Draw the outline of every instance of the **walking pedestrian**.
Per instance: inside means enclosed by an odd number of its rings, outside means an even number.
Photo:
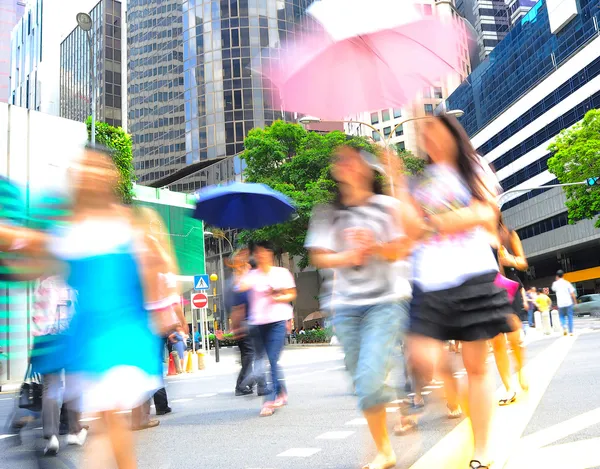
[[[556,293],[557,301],[561,323],[564,335],[567,335],[567,331],[572,337],[573,333],[573,325],[574,305],[577,304],[577,300],[576,291],[572,284],[564,278],[564,271],[560,270],[556,273],[556,279],[552,286],[552,290]]]
[[[545,335],[550,335],[552,331],[551,319],[551,315],[552,301],[545,291],[548,289],[538,288],[537,295],[535,300],[537,309],[540,313],[541,318],[542,322],[542,329]]]
[[[16,245],[23,246],[22,251],[37,258],[52,258],[67,266],[68,276],[64,279],[78,294],[78,307],[70,323],[69,332],[57,346],[62,348],[62,353],[57,353],[56,369],[64,368],[74,384],[71,388],[81,399],[81,410],[98,414],[103,420],[114,458],[119,469],[133,469],[137,468],[133,438],[127,422],[116,411],[129,410],[144,402],[160,385],[161,370],[155,354],[157,339],[144,306],[144,293],[153,296],[143,281],[147,263],[145,258],[153,253],[145,247],[138,249],[135,225],[130,210],[119,205],[116,198],[117,172],[108,151],[97,147],[88,147],[80,160],[71,166],[69,177],[73,184],[74,199],[72,216],[69,224],[53,236],[33,230],[0,224],[0,238],[3,250]],[[136,353],[125,353],[116,346],[124,337],[136,343]],[[110,464],[95,455],[88,459],[105,468]]]
[[[381,178],[384,172],[375,155],[343,145],[335,153],[331,173],[336,183],[336,194],[333,204],[315,209],[306,240],[312,264],[319,269],[329,269],[334,273],[323,286],[322,302],[321,309],[334,311],[333,325],[344,350],[346,367],[352,377],[359,406],[367,421],[377,452],[375,459],[363,467],[369,469],[386,469],[396,465],[396,457],[388,435],[385,405],[395,398],[393,389],[387,385],[386,379],[390,370],[402,318],[408,308],[411,287],[405,279],[402,289],[397,288],[395,262],[409,254],[400,225],[397,200],[383,194]]]
[[[517,271],[526,271],[528,265],[520,239],[517,233],[508,229],[500,216],[498,227],[498,244],[493,248],[495,256],[498,260],[500,272],[513,281],[520,284],[512,303],[513,314],[510,318],[513,331],[507,334],[500,334],[491,340],[492,344],[496,365],[505,388],[505,394],[499,401],[499,405],[504,406],[515,402],[517,398],[517,393],[512,387],[510,361],[507,348],[507,340],[512,350],[520,386],[523,391],[528,391],[528,383],[524,374],[525,350],[522,333],[522,320],[526,320],[525,299],[523,295],[523,287]]]
[[[274,254],[273,245],[267,241],[261,241],[254,244],[252,253],[256,262],[257,268],[246,273],[239,281],[236,287],[238,292],[249,292],[250,308],[249,322],[259,345],[263,348],[269,361],[271,378],[271,393],[266,396],[260,414],[264,417],[272,415],[276,409],[287,404],[288,397],[284,378],[278,363],[284,344],[288,321],[292,319],[293,308],[290,303],[296,299],[296,288],[294,278],[286,268],[274,266]]]
[[[535,302],[537,295],[537,291],[536,287],[532,286],[527,290],[526,297],[528,316],[528,322],[530,328],[536,326],[535,321],[535,316],[536,306]]]
[[[472,469],[488,468],[491,462],[489,438],[493,405],[493,383],[487,369],[487,341],[501,333],[512,332],[507,319],[512,311],[506,291],[494,283],[498,274],[498,264],[491,250],[487,233],[497,229],[498,211],[494,195],[485,180],[485,174],[478,157],[465,132],[453,116],[441,115],[424,121],[421,146],[429,159],[424,176],[409,193],[407,185],[399,175],[395,175],[397,186],[395,193],[404,204],[402,221],[410,237],[419,241],[413,256],[415,275],[410,315],[409,359],[421,386],[435,371],[440,341],[459,340],[462,345],[462,356],[468,378],[468,402],[474,438],[474,453],[468,466]]]

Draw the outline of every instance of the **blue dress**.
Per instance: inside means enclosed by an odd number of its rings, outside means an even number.
[[[142,403],[157,389],[161,387],[162,365],[157,358],[156,350],[160,348],[160,340],[153,331],[149,315],[145,309],[141,278],[135,256],[133,228],[125,221],[117,219],[79,222],[68,227],[52,243],[51,250],[68,268],[67,283],[78,292],[78,308],[71,322],[68,333],[65,337],[65,353],[62,359],[62,364],[72,383],[70,391],[82,396],[82,411],[122,410],[130,409]]]

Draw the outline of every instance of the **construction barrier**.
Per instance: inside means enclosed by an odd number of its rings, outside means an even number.
[[[167,376],[177,375],[177,371],[173,354],[170,354],[169,356],[168,369]]]
[[[552,327],[554,332],[562,333],[563,331],[561,324],[558,310],[553,310],[551,313],[552,317],[551,315]]]
[[[551,320],[549,312],[542,312],[541,315],[542,330],[545,335],[550,335],[552,332]]]
[[[198,367],[199,370],[204,370],[205,368],[204,355],[202,352],[198,351],[197,353]]]

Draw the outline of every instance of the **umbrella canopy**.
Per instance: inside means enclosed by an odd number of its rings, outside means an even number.
[[[304,318],[303,322],[307,322],[309,321],[321,319],[325,318],[325,314],[320,311],[316,311],[306,316],[308,317]]]
[[[213,186],[197,193],[197,202],[193,217],[206,223],[220,228],[255,229],[287,221],[295,210],[293,203],[287,196],[263,184],[235,182],[224,186]]]
[[[414,3],[395,0],[355,1],[356,9],[345,6],[334,15],[339,0],[324,0],[315,3],[315,17],[323,27],[322,31],[306,36],[281,52],[281,59],[267,61],[263,72],[279,90],[279,105],[286,110],[318,116],[327,119],[338,119],[357,112],[402,106],[412,101],[424,87],[430,86],[453,70],[458,70],[460,45],[465,30],[451,20],[446,22],[432,16],[423,16],[414,9]],[[339,18],[342,11],[345,18]]]

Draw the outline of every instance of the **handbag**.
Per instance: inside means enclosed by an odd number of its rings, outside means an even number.
[[[42,404],[43,386],[39,379],[38,375],[34,374],[31,363],[29,363],[24,380],[20,388],[18,406],[23,409],[38,412],[42,410]]]
[[[495,279],[494,284],[499,287],[506,290],[508,295],[509,301],[511,303],[513,302],[520,285],[518,282],[509,279],[504,276],[500,273],[498,273]]]

